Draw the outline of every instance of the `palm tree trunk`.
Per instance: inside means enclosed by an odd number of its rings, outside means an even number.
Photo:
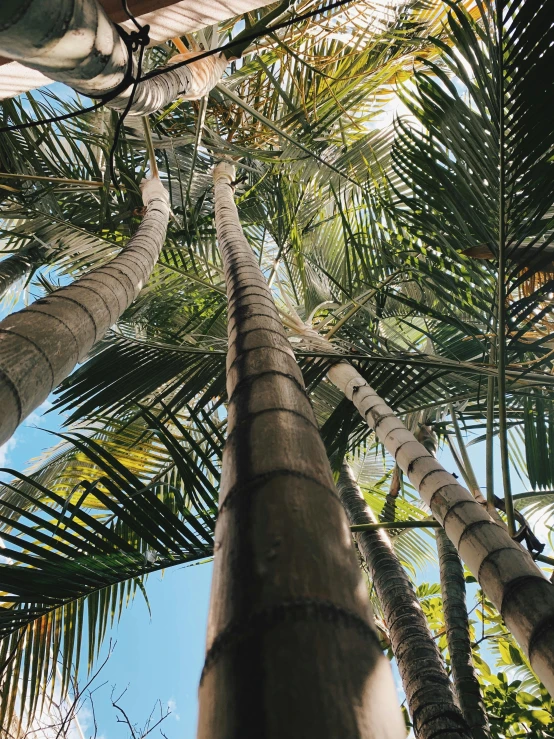
[[[22,420],[44,401],[52,390],[68,375],[134,300],[149,278],[164,244],[169,212],[169,198],[159,179],[149,179],[143,186],[143,199],[147,212],[141,224],[125,249],[115,258],[102,267],[94,270],[70,285],[36,301],[24,310],[12,314],[0,323],[0,443],[4,443],[13,433]]]
[[[437,529],[436,534],[445,627],[455,691],[462,711],[472,732],[473,739],[491,739],[487,716],[481,695],[480,687],[473,665],[463,566],[457,551],[443,529]],[[476,500],[483,505],[491,512],[487,504],[479,489],[463,440],[452,404],[450,409],[460,447],[464,452],[464,464],[462,465],[453,446],[450,446],[463,477]],[[417,441],[421,442],[428,452],[435,457],[438,447],[438,440],[431,426],[419,423],[419,429],[415,435]]]
[[[389,630],[392,649],[397,662],[414,728],[415,736],[419,739],[470,737],[469,729],[455,701],[441,655],[431,634],[426,619],[410,581],[394,552],[389,538],[383,530],[361,532],[354,535],[365,562],[383,610],[386,625]],[[348,465],[344,464],[338,479],[337,489],[351,525],[370,523],[376,523],[376,518],[368,507]]]
[[[462,563],[454,546],[443,530],[439,528],[435,531],[439,556],[440,578],[447,640],[454,686],[464,716],[469,725],[473,739],[491,739],[486,711],[482,699],[481,692],[473,664],[466,599],[465,581]]]
[[[214,171],[216,225],[227,285],[229,350],[227,359],[228,437],[224,453],[205,664],[200,685],[199,738],[204,739],[283,739],[336,739],[340,737],[399,739],[405,735],[389,664],[381,651],[368,600],[355,559],[346,518],[334,487],[332,475],[299,369],[285,335],[269,289],[241,229],[233,196],[234,166],[221,162]]]
[[[479,582],[484,592],[501,614],[507,626],[529,658],[532,667],[549,691],[554,695],[554,587],[537,567],[528,552],[510,537],[507,531],[493,520],[482,505],[421,445],[395,414],[349,362],[340,361],[328,370],[328,377],[351,401],[408,478],[444,529],[463,560]],[[312,336],[308,328],[305,335]]]
[[[65,83],[80,93],[94,98],[103,96],[115,90],[123,81],[128,68],[129,52],[117,30],[97,0],[76,0],[70,3],[57,0],[28,0],[24,2],[2,2],[0,32],[0,54],[41,72],[51,79]],[[166,73],[138,84],[130,113],[136,115],[148,115],[180,97],[193,100],[206,96],[219,80],[228,62],[225,56],[218,54],[174,70],[169,67]],[[129,86],[107,105],[122,111],[126,106],[133,86]]]
[[[396,517],[396,502],[401,489],[401,473],[397,465],[395,465],[392,475],[390,485],[380,517],[380,520],[384,522],[394,522]]]

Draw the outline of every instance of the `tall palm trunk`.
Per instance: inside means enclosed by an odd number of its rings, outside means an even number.
[[[416,737],[420,739],[431,739],[435,737],[470,737],[468,727],[455,701],[441,655],[431,634],[426,619],[410,581],[392,548],[389,537],[383,530],[358,532],[355,537],[381,604],[404,689]],[[337,489],[351,525],[370,523],[375,523],[376,519],[366,503],[348,465],[344,464],[338,479]]]
[[[488,721],[473,663],[463,566],[455,547],[449,539],[443,529],[437,529],[436,534],[445,627],[454,686],[461,709],[472,732],[473,739],[491,739]],[[460,445],[464,450],[464,466],[458,465],[462,474],[473,494],[474,498],[484,506],[486,501],[481,494],[467,454],[452,405],[451,412]],[[435,456],[438,448],[438,439],[431,426],[420,423],[416,436],[417,441],[421,442],[429,453]],[[471,470],[469,476],[466,470]]]
[[[486,711],[482,699],[480,687],[475,672],[472,655],[466,599],[465,581],[462,563],[454,546],[447,536],[443,529],[436,529],[436,538],[439,557],[440,577],[446,633],[454,685],[459,702],[474,739],[491,739]]]
[[[214,172],[216,225],[227,285],[229,350],[227,359],[228,437],[224,453],[207,642],[207,653],[200,686],[199,739],[276,739],[399,738],[405,736],[389,664],[381,652],[367,597],[354,556],[347,522],[335,488],[324,448],[298,366],[285,335],[269,289],[241,229],[233,195],[234,167],[221,162]]]
[[[554,587],[537,567],[528,552],[510,537],[505,528],[494,521],[483,506],[421,445],[395,414],[349,362],[340,361],[328,370],[328,377],[351,401],[408,478],[441,525],[485,593],[501,614],[507,626],[529,658],[532,667],[549,691],[554,695]],[[310,337],[315,333],[308,329],[304,333]],[[316,335],[321,345],[322,338]]]
[[[148,209],[143,221],[125,249],[113,260],[72,283],[35,302],[23,310],[9,315],[0,324],[0,445],[9,438],[23,419],[45,400],[50,392],[69,374],[133,301],[148,280],[164,243],[169,213],[169,198],[159,179],[149,179],[143,186],[143,200]]]
[[[106,95],[123,83],[129,65],[129,52],[118,31],[97,0],[76,0],[70,2],[59,0],[3,0],[0,9],[0,54],[41,72],[52,79],[65,83],[80,93],[94,98]],[[130,113],[141,116],[152,113],[181,96],[190,100],[199,99],[208,94],[219,80],[228,62],[225,56],[217,54],[171,71],[171,66],[163,75],[141,82],[137,87]],[[132,84],[107,104],[120,111],[126,107],[132,88]]]
[[[384,522],[394,522],[396,517],[396,502],[401,489],[401,473],[397,465],[395,466],[392,475],[390,485],[380,517],[380,520]]]

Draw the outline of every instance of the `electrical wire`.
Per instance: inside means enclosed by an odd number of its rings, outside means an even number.
[[[115,129],[112,146],[110,150],[109,159],[110,177],[115,187],[119,190],[119,184],[115,170],[115,154],[121,130],[125,119],[133,103],[140,78],[144,54],[147,43],[144,43],[144,37],[148,38],[148,34],[149,26],[142,27],[134,21],[139,29],[138,34],[143,34],[143,40],[139,45],[139,56],[137,66],[137,75],[133,79],[133,86],[124,110],[120,115]],[[132,70],[133,58],[131,53],[129,53],[129,68],[132,76]],[[126,0],[122,0],[123,7],[126,9]]]
[[[262,37],[291,26],[325,12],[358,1],[356,0],[337,0],[324,7],[316,9],[269,27],[260,31],[242,36],[212,50],[208,50],[199,54],[192,59],[176,63],[170,66],[172,70],[218,53],[230,50],[239,43],[250,42]],[[153,70],[142,77],[140,81],[148,80],[165,73],[168,69],[164,67],[159,69]]]

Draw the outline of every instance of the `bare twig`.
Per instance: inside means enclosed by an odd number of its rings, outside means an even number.
[[[155,703],[143,727],[139,728],[137,724],[133,724],[124,708],[119,703],[127,691],[127,686],[120,695],[114,699],[113,695],[115,688],[112,691],[111,701],[113,708],[121,714],[116,717],[117,722],[127,725],[131,735],[131,739],[144,739],[165,721],[171,713],[168,707],[164,713],[161,701],[158,699]],[[152,724],[153,717],[157,706],[159,706],[160,718]],[[165,734],[160,730],[161,736],[167,739]]]

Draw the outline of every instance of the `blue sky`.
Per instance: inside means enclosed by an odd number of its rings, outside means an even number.
[[[197,688],[204,657],[205,637],[212,564],[203,564],[169,570],[149,577],[147,587],[151,610],[150,616],[142,595],[137,595],[131,607],[124,611],[120,623],[111,633],[114,644],[113,653],[98,679],[97,684],[108,682],[94,694],[96,719],[99,727],[98,739],[128,739],[129,732],[117,720],[110,698],[115,685],[115,696],[128,688],[120,703],[135,722],[142,726],[159,698],[165,710],[168,706],[172,712],[161,727],[169,738],[193,739],[196,734]],[[91,717],[88,709],[80,717],[84,729],[91,729]],[[107,654],[107,641],[102,653]]]

